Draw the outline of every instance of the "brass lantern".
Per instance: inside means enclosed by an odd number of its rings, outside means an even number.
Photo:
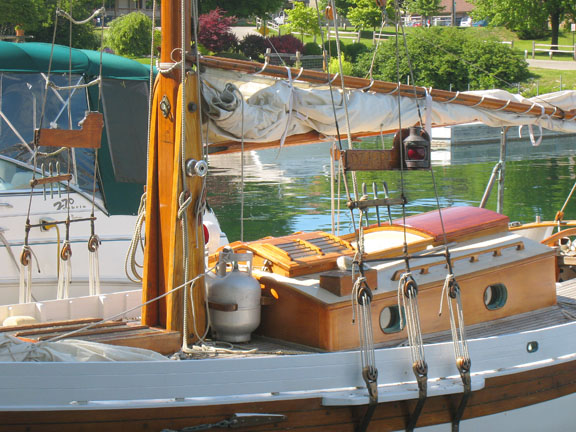
[[[415,126],[409,128],[409,135],[403,139],[403,158],[405,167],[409,169],[425,169],[430,168],[431,152],[430,138],[426,132],[422,131],[420,127]]]

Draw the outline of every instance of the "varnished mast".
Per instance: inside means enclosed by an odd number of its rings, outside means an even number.
[[[182,78],[180,67],[176,67],[169,73],[159,73],[154,86],[149,151],[146,213],[146,242],[143,278],[143,302],[148,301],[173,289],[184,283],[184,264],[182,244],[182,221],[178,218],[179,200],[184,189],[190,197],[190,204],[187,208],[188,244],[189,248],[188,267],[188,280],[204,271],[204,241],[201,215],[196,214],[198,200],[202,200],[201,192],[202,179],[197,176],[186,176],[182,185],[181,152],[181,98],[179,94]],[[179,60],[181,41],[181,2],[172,0],[162,1],[161,12],[162,40],[160,58],[161,67]],[[188,73],[185,88],[185,160],[202,160],[202,147],[200,137],[200,126],[197,96],[197,80],[193,74]],[[142,320],[144,324],[182,331],[183,325],[183,289],[145,307],[143,311]],[[196,328],[201,335],[205,328],[205,317],[203,305],[204,282],[202,278],[194,285],[196,310]],[[189,50],[190,44],[189,18],[185,20],[184,45]],[[188,329],[193,332],[192,314],[188,314]],[[186,6],[185,17],[190,17],[190,2],[183,2]]]

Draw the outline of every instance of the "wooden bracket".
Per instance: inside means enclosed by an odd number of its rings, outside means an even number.
[[[104,124],[102,114],[98,112],[87,112],[85,118],[79,122],[81,129],[77,130],[47,129],[35,129],[34,144],[38,147],[56,147],[79,148],[100,148],[102,132]]]

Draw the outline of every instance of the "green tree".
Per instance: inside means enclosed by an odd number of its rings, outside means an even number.
[[[423,23],[426,23],[430,17],[438,14],[446,8],[441,5],[441,0],[408,0],[404,2],[406,8],[410,13],[415,14],[420,14],[423,18]]]
[[[476,7],[472,14],[475,19],[490,19],[492,25],[505,27],[516,32],[521,39],[541,38],[547,33],[549,21],[551,32],[551,49],[558,46],[559,26],[565,15],[574,11],[574,0],[470,0]]]
[[[314,35],[314,40],[320,34],[320,30],[316,8],[307,7],[301,2],[294,3],[294,9],[288,9],[285,11],[288,17],[288,25],[291,31],[301,32],[302,41],[304,37],[304,33],[306,33]]]
[[[12,31],[16,25],[22,25],[27,32],[35,30],[39,27],[45,16],[43,9],[43,2],[40,0],[2,0],[2,12],[0,15],[0,25],[4,30],[5,32]]]
[[[228,16],[235,16],[239,18],[243,18],[252,16],[265,17],[280,10],[284,4],[284,0],[210,0],[202,0],[200,3],[201,13],[206,13],[217,8],[218,7],[226,11]]]
[[[347,18],[357,30],[364,28],[372,27],[374,29],[380,26],[382,19],[382,12],[374,0],[352,0],[355,6],[349,10]]]
[[[115,19],[110,22],[108,41],[110,45],[117,53],[122,55],[139,56],[149,54],[151,42],[151,35],[152,21],[148,16],[140,12],[134,12]]]
[[[43,17],[42,22],[36,29],[27,33],[32,33],[36,41],[47,42],[51,43],[53,38],[55,21],[57,23],[55,43],[68,46],[71,40],[71,46],[78,48],[94,49],[99,46],[99,38],[96,33],[94,24],[91,22],[80,25],[72,24],[65,18],[59,16],[56,21],[56,7],[70,14],[77,20],[83,20],[90,16],[94,10],[100,8],[102,4],[100,0],[47,0],[42,2]],[[70,37],[70,28],[72,32],[72,37]]]
[[[467,90],[469,84],[471,89],[501,88],[507,87],[507,83],[514,83],[526,80],[529,76],[528,66],[523,58],[515,54],[512,49],[496,40],[483,41],[455,28],[433,27],[429,29],[415,29],[407,35],[406,44],[411,57],[409,61],[403,48],[398,55],[400,82],[407,83],[412,64],[413,77],[410,82],[422,86],[430,86],[441,89]],[[373,70],[374,78],[397,82],[396,45],[393,39],[381,44],[377,52]],[[360,56],[355,65],[355,75],[364,76],[372,63],[372,53],[367,53]]]

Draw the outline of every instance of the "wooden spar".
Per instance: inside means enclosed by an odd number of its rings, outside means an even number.
[[[154,88],[149,153],[146,213],[146,242],[143,277],[143,301],[146,302],[175,288],[183,283],[182,233],[180,221],[177,217],[179,205],[178,198],[182,189],[180,162],[180,148],[181,100],[178,96],[182,70],[176,68],[172,73],[158,75]],[[150,326],[161,326],[171,330],[182,330],[182,302],[183,290],[143,307],[142,322]],[[181,40],[180,26],[171,23],[180,23],[180,2],[166,0],[161,4],[162,40],[160,62],[164,64],[172,64],[179,51]],[[196,226],[202,227],[201,217],[194,214],[199,195],[201,180],[193,179],[193,185],[187,179],[187,188],[192,194],[192,203],[188,208],[190,259],[190,278],[203,271],[204,255],[203,229],[199,229],[199,248],[196,243]],[[186,158],[202,159],[198,111],[186,112]],[[194,84],[186,84],[186,106],[198,97]],[[204,331],[203,302],[198,301],[197,324],[199,333]],[[185,29],[185,46],[190,46],[190,32]],[[196,285],[195,292],[204,293],[202,280],[202,286]],[[184,16],[190,16],[189,2]],[[187,327],[192,329],[191,313]]]
[[[393,83],[376,80],[372,82],[367,79],[345,76],[344,81],[345,87],[351,89],[362,89],[369,88],[373,92],[385,94],[395,94],[399,91],[401,96],[410,98],[425,99],[427,90],[434,101],[442,103],[450,103],[496,111],[508,112],[537,117],[547,115],[555,119],[572,120],[576,119],[576,109],[566,111],[552,107],[546,107],[542,111],[542,105],[518,102],[510,102],[499,99],[455,92]],[[253,62],[209,56],[205,56],[200,58],[200,63],[207,67],[251,73],[260,72],[262,75],[288,79],[287,67],[268,65],[262,72],[263,64]],[[300,69],[291,68],[291,77],[299,76],[298,80],[318,84],[326,84],[337,76],[317,71],[305,70],[300,73]],[[335,83],[341,84],[338,77]]]

